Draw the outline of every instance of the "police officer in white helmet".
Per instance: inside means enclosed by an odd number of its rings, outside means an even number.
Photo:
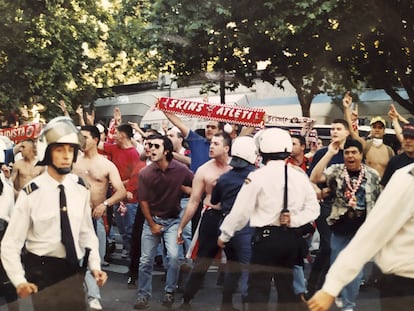
[[[38,147],[39,165],[46,165],[48,169],[44,173],[35,178],[20,191],[12,216],[1,245],[1,259],[8,276],[15,287],[18,295],[23,298],[32,295],[33,310],[87,310],[83,288],[83,281],[84,277],[81,273],[80,261],[83,257],[99,285],[103,285],[107,278],[106,273],[100,270],[100,259],[98,251],[98,241],[92,224],[89,194],[89,190],[81,178],[71,173],[73,163],[76,159],[81,142],[79,132],[70,119],[66,117],[59,117],[50,121],[43,130],[39,138]],[[23,257],[24,267],[20,257],[23,246],[26,246],[26,253]],[[88,249],[91,249],[89,259],[83,255],[88,254]]]
[[[300,236],[295,229],[314,220],[319,214],[319,206],[315,192],[306,174],[299,169],[285,164],[285,160],[289,155],[292,149],[292,141],[288,132],[277,128],[270,128],[258,133],[256,139],[264,166],[249,174],[236,199],[233,208],[220,227],[221,231],[218,241],[218,245],[223,247],[234,236],[235,232],[243,228],[250,219],[250,226],[255,227],[255,231],[252,241],[252,254],[248,286],[248,304],[249,310],[267,311],[272,280],[274,278],[278,296],[278,311],[299,309],[304,307],[293,291],[293,266],[300,258]]]

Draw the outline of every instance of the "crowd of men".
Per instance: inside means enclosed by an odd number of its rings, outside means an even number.
[[[224,276],[221,311],[236,311],[232,298],[239,288],[243,309],[265,311],[269,304],[271,285],[276,285],[278,310],[328,310],[334,302],[344,311],[355,310],[361,281],[369,277],[379,284],[382,310],[404,310],[414,298],[414,272],[409,253],[414,242],[411,236],[413,211],[408,199],[414,184],[414,125],[400,116],[392,105],[389,114],[402,148],[395,151],[383,142],[387,122],[380,116],[370,119],[370,137],[360,137],[355,122],[351,96],[348,92],[343,98],[344,118],[334,120],[331,125],[331,139],[326,147],[320,146],[316,136],[311,143],[303,137],[278,128],[263,129],[227,127],[216,121],[208,121],[202,134],[189,128],[176,114],[164,113],[172,125],[158,130],[143,131],[135,122],[123,123],[119,108],[115,109],[113,118],[107,127],[87,113],[85,123],[81,109],[77,111],[81,119],[78,128],[69,116],[56,117],[44,127],[37,140],[26,140],[11,148],[2,145],[0,178],[1,290],[11,311],[17,309],[16,299],[31,296],[34,310],[66,309],[71,310],[102,310],[99,285],[105,284],[107,276],[103,269],[110,264],[114,222],[122,238],[122,257],[130,260],[127,285],[138,288],[136,301],[131,302],[134,309],[147,309],[152,296],[152,274],[155,257],[162,258],[165,275],[164,295],[161,304],[170,309],[177,301],[177,288],[183,290],[179,309],[196,309],[196,295],[201,288],[208,268],[219,259],[224,264],[221,272]],[[312,261],[310,274],[305,279],[304,262],[311,259],[309,248],[315,229],[319,234],[319,247]],[[375,257],[376,265],[372,276],[363,276],[362,269],[365,263]],[[399,188],[399,180],[405,180]]]

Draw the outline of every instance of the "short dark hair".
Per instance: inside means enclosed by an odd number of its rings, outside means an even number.
[[[86,131],[90,133],[92,138],[96,138],[98,139],[97,144],[99,144],[100,140],[100,133],[98,129],[95,125],[84,125],[86,126],[81,126],[80,130],[82,131]]]
[[[223,145],[229,147],[229,149],[228,153],[231,154],[231,151],[232,139],[230,135],[228,133],[220,131],[220,132],[215,133],[213,137],[223,137]]]
[[[124,133],[130,138],[134,137],[133,136],[133,130],[131,126],[132,125],[126,124],[122,124],[117,127],[117,130]]]
[[[298,139],[301,146],[306,146],[306,141],[304,136],[296,134],[292,135],[291,136],[292,140],[294,138]]]
[[[150,140],[159,139],[163,141],[164,151],[167,151],[166,158],[169,163],[173,158],[173,145],[172,141],[167,137],[169,136],[158,134],[150,134],[146,139]]]
[[[363,151],[363,147],[360,141],[353,139],[347,139],[345,142],[344,146],[344,150],[349,148],[352,147],[356,147],[359,151],[361,154]]]
[[[331,124],[338,123],[342,124],[345,128],[345,129],[349,131],[350,127],[348,122],[344,119],[339,118],[335,119],[331,122]]]

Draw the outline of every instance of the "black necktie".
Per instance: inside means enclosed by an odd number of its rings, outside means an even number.
[[[66,258],[74,267],[78,267],[79,265],[75,247],[72,234],[71,228],[67,211],[66,197],[63,185],[59,185],[60,191],[60,208],[61,230],[61,240],[65,247],[66,253]]]

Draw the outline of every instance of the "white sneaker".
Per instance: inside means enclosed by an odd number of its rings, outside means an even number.
[[[127,258],[129,255],[129,251],[125,249],[123,249],[121,255],[122,258]]]
[[[92,310],[101,310],[103,309],[102,306],[97,298],[90,298],[89,301],[89,308]]]
[[[342,308],[343,306],[343,302],[341,298],[340,297],[336,297],[338,298],[335,298],[335,303],[338,308]]]

